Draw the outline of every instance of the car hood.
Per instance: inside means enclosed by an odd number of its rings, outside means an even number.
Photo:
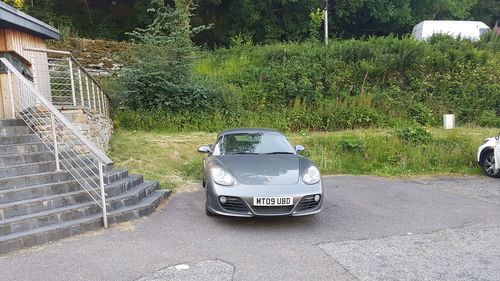
[[[299,181],[300,167],[300,157],[296,155],[280,154],[276,154],[274,155],[231,155],[217,156],[216,160],[222,164],[233,176],[239,183],[247,185],[278,185],[295,184]]]

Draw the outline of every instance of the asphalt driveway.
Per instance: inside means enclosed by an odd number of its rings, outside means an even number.
[[[359,176],[336,176],[324,178],[325,190],[324,212],[312,217],[243,219],[204,216],[203,191],[177,193],[158,212],[141,220],[112,227],[111,229],[61,241],[39,248],[0,256],[0,280],[292,280],[500,280],[500,179],[467,177],[461,178],[425,178],[414,180],[389,179]]]

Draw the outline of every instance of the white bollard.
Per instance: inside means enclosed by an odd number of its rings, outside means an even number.
[[[444,114],[443,117],[444,121],[443,126],[444,124],[444,129],[454,129],[455,127],[455,115],[453,114]]]

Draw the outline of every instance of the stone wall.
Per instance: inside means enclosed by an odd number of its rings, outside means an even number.
[[[50,49],[64,50],[71,52],[87,71],[93,76],[100,76],[105,77],[116,76],[118,72],[122,69],[126,58],[126,51],[130,43],[125,42],[121,42],[101,40],[94,40],[78,38],[74,38],[66,41],[57,41],[51,40],[47,42]]]
[[[67,119],[99,148],[106,153],[109,148],[109,142],[113,133],[113,124],[112,120],[108,117],[98,114],[89,110],[84,109],[76,107],[70,108],[64,107],[59,109],[61,112]]]

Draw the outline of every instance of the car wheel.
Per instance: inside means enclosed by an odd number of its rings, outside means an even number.
[[[485,156],[483,163],[483,165],[482,165],[485,172],[488,176],[496,178],[500,178],[500,170],[495,169],[495,159],[494,152],[488,152]]]

